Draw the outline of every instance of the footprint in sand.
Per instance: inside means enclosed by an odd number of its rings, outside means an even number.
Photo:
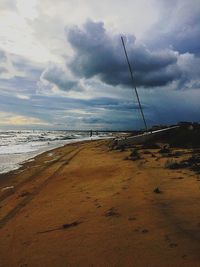
[[[125,182],[132,180],[132,177],[125,179],[122,180],[122,183]]]
[[[134,217],[129,217],[128,220],[131,221],[133,221],[137,219]]]
[[[105,216],[108,217],[118,217],[121,215],[117,212],[116,208],[113,207],[111,208],[105,212]]]
[[[172,241],[169,235],[166,235],[165,238],[166,241],[169,242],[169,246],[170,248],[174,248],[178,246],[178,244],[174,242],[170,242]]]
[[[22,244],[25,246],[30,246],[31,242],[29,241],[24,241]]]
[[[121,194],[119,193],[121,192],[117,192],[113,194],[113,196]]]
[[[125,186],[122,187],[123,190],[127,190],[128,188]]]
[[[174,248],[178,246],[176,243],[171,243],[169,244],[170,248]]]
[[[95,199],[94,202],[95,202],[95,206],[98,208],[102,207],[101,206],[98,202],[98,199]]]

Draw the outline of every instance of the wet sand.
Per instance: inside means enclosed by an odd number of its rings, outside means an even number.
[[[148,149],[149,153],[144,150],[140,150],[141,160],[125,160],[131,151],[123,151],[109,150],[107,141],[102,140],[68,145],[43,154],[36,157],[34,161],[25,164],[21,169],[0,177],[0,267],[6,267],[19,266],[23,267],[28,266],[127,266],[142,267],[183,266],[187,267],[200,266],[200,182],[199,175],[188,169],[171,170],[164,167],[168,158],[160,155],[157,149]],[[186,157],[192,152],[185,149],[179,159]],[[9,188],[2,191],[5,186]],[[160,190],[154,192],[156,188]]]

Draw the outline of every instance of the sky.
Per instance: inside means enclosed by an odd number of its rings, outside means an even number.
[[[88,130],[92,129],[117,130],[131,130],[144,128],[141,116],[133,89],[128,68],[121,41],[121,36],[123,36],[134,75],[134,84],[137,88],[143,108],[148,127],[160,124],[174,124],[180,121],[199,121],[200,115],[200,19],[200,0],[100,0],[0,0],[0,130],[13,129],[76,129]]]

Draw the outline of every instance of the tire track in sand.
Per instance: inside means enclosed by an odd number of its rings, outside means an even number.
[[[65,155],[58,160],[57,162],[60,161],[62,162],[61,165],[50,175],[40,184],[29,194],[23,198],[24,199],[13,208],[1,219],[0,220],[0,229],[5,226],[7,222],[13,218],[21,209],[31,202],[32,199],[49,183],[51,179],[55,178],[63,169],[74,157],[84,149],[85,148],[78,148],[80,149],[75,149],[69,152],[67,156],[73,152],[74,152],[69,158],[68,156],[65,160],[66,155]],[[43,169],[40,174],[44,172],[50,167],[55,166],[56,162],[55,162],[50,166],[48,166]],[[33,175],[35,176],[39,173],[37,173]]]
[[[55,166],[58,162],[63,160],[66,156],[67,155],[62,155],[64,156],[59,156],[57,159],[52,162],[46,163],[45,166],[38,169],[32,174],[24,180],[19,183],[15,186],[15,191],[8,191],[1,195],[0,197],[0,201],[2,201],[4,200],[11,195],[15,193],[16,190],[29,182],[30,182],[38,177],[39,175],[40,174],[47,170],[50,166],[51,167]],[[68,155],[76,149],[72,149],[66,154]]]

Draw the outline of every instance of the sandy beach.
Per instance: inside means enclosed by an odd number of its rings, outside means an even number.
[[[200,266],[200,179],[198,174],[188,168],[180,169],[169,169],[165,167],[168,157],[161,155],[158,149],[139,149],[140,158],[136,160],[126,160],[130,153],[129,149],[122,151],[109,149],[109,141],[98,140],[67,145],[42,154],[36,157],[34,161],[28,162],[21,169],[0,176],[0,267],[17,266],[23,267],[50,266],[99,266],[170,267],[177,266],[187,267]],[[177,149],[177,161],[191,156],[191,149]]]

